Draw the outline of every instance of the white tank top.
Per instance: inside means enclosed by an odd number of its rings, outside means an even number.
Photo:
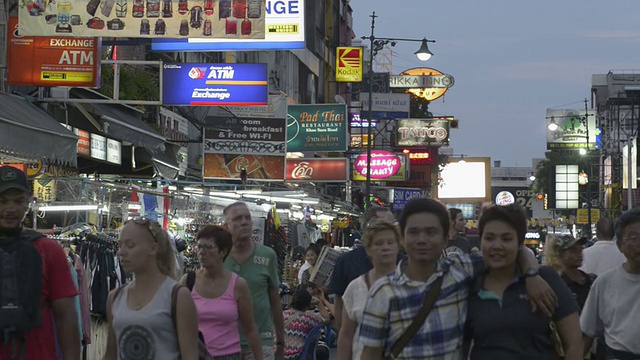
[[[125,286],[115,300],[112,307],[113,325],[117,343],[118,360],[180,360],[179,346],[171,315],[171,304],[172,290],[177,281],[167,277],[149,303],[139,310],[131,310],[127,304],[129,285]]]

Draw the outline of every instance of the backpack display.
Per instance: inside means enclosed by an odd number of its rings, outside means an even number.
[[[101,0],[91,0],[87,3],[86,8],[86,10],[89,15],[94,16],[95,16],[97,8],[99,7]]]
[[[0,339],[4,345],[9,345],[12,350],[12,358],[24,359],[26,349],[25,338],[28,332],[42,325],[42,318],[41,313],[43,309],[40,303],[42,292],[42,283],[43,261],[39,252],[33,244],[34,241],[43,237],[40,233],[33,231],[23,231],[20,235],[0,243]]]

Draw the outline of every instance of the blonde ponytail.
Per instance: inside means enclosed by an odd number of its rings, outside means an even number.
[[[544,256],[544,264],[553,268],[557,271],[561,271],[562,267],[562,263],[560,257],[560,245],[562,242],[561,236],[553,235],[547,235]]]
[[[158,249],[156,261],[157,261],[157,265],[160,271],[166,276],[173,278],[174,280],[178,280],[177,266],[175,254],[168,235],[166,231],[161,230],[157,239]]]

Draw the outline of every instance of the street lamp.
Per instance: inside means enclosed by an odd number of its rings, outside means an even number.
[[[415,42],[422,42],[421,46],[415,53],[419,60],[424,61],[430,59],[433,54],[428,47],[428,43],[435,43],[435,40],[402,38],[389,38],[377,37],[374,35],[375,27],[375,20],[377,17],[374,12],[370,16],[372,20],[371,23],[371,36],[364,36],[360,39],[370,41],[369,67],[368,71],[369,93],[368,113],[367,136],[367,161],[366,188],[365,190],[367,198],[365,203],[368,208],[371,198],[371,164],[372,132],[371,121],[373,96],[373,82],[374,78],[373,65],[373,59],[378,52],[383,49],[385,45],[389,44],[394,47],[398,41]]]

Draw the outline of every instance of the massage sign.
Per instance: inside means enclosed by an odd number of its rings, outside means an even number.
[[[371,150],[371,161],[370,165],[371,173],[370,178],[376,180],[380,180],[388,178],[396,174],[400,170],[401,164],[400,158],[394,154],[383,150]],[[358,156],[355,161],[354,168],[359,175],[366,177],[367,175],[367,154],[363,153]]]
[[[449,145],[449,135],[450,125],[448,120],[420,119],[398,119],[396,129],[396,146],[445,146]]]

